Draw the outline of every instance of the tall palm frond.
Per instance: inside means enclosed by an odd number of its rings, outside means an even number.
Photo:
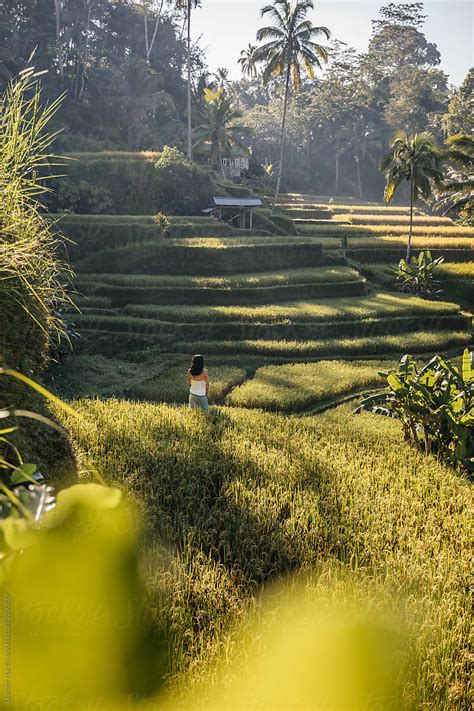
[[[242,143],[241,136],[247,132],[246,127],[237,123],[243,114],[233,103],[232,97],[222,87],[215,91],[207,87],[204,91],[204,108],[201,113],[199,125],[196,130],[194,147],[198,148],[206,144],[210,144],[211,150],[211,167],[219,166],[223,172],[221,160],[223,156],[230,156],[233,147],[237,147],[248,153],[248,148]]]
[[[253,78],[257,77],[257,71],[255,59],[255,52],[256,48],[253,44],[249,44],[247,49],[241,51],[241,55],[238,62],[241,66],[242,73],[247,76]]]
[[[409,135],[403,131],[399,131],[393,136],[390,143],[391,152],[382,158],[379,168],[385,172],[386,180],[386,186],[384,196],[385,202],[391,202],[397,189],[405,180],[410,186],[410,226],[407,249],[407,262],[410,258],[413,229],[413,213],[414,205],[420,198],[428,199],[433,191],[433,187],[440,184],[443,176],[441,169],[442,154],[438,147],[432,134],[425,132]]]
[[[328,61],[328,51],[325,46],[318,44],[317,39],[321,37],[330,38],[330,31],[326,26],[315,27],[307,17],[308,13],[315,8],[313,0],[296,0],[292,3],[288,0],[274,0],[273,4],[264,6],[261,11],[262,17],[268,17],[273,23],[258,30],[257,39],[261,44],[253,51],[253,64],[264,64],[263,78],[266,83],[274,76],[285,76],[285,89],[280,142],[280,157],[276,189],[273,205],[276,205],[280,189],[283,168],[286,121],[290,89],[291,83],[296,93],[301,87],[303,70],[311,80],[314,80],[314,67],[322,68],[322,64]]]
[[[426,131],[409,135],[404,131],[397,131],[390,141],[391,152],[382,158],[379,168],[385,172],[386,183],[384,196],[385,202],[391,202],[397,189],[405,180],[410,186],[410,228],[407,247],[407,261],[410,261],[411,244],[413,233],[413,206],[420,198],[429,199],[434,185],[439,185],[442,179],[441,164],[442,155],[432,134]]]
[[[436,207],[445,213],[452,212],[459,214],[472,224],[474,218],[474,138],[466,134],[458,134],[447,139],[448,148],[442,156],[449,162],[444,180],[436,191]]]

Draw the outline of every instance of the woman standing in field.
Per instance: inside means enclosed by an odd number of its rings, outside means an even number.
[[[191,366],[188,371],[188,384],[190,389],[189,398],[189,407],[201,409],[207,413],[209,409],[208,398],[209,383],[208,372],[204,367],[204,359],[202,355],[194,355],[191,362]]]

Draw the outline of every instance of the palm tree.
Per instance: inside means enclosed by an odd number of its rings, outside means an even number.
[[[406,180],[410,185],[410,225],[406,260],[409,261],[411,254],[411,246],[413,231],[413,214],[415,202],[420,198],[428,199],[432,191],[432,183],[439,184],[443,176],[441,170],[441,153],[432,134],[425,132],[408,135],[405,131],[399,131],[392,137],[390,144],[391,151],[381,160],[380,169],[386,172],[386,186],[384,196],[386,204],[391,202],[398,187]]]
[[[191,78],[192,60],[191,29],[192,9],[193,9],[201,5],[201,0],[176,0],[177,7],[183,10],[184,8],[187,26],[187,156],[188,160],[192,160],[192,89]]]
[[[204,93],[204,110],[202,111],[200,123],[195,133],[195,147],[199,147],[209,143],[211,147],[210,163],[212,168],[218,165],[225,179],[225,174],[222,162],[222,157],[230,154],[232,147],[236,146],[248,152],[248,150],[239,139],[246,130],[244,126],[237,125],[236,121],[242,117],[242,112],[233,105],[232,98],[222,87],[216,90],[205,88]]]
[[[285,76],[285,88],[280,140],[280,154],[276,189],[273,205],[275,207],[279,194],[283,169],[285,136],[287,113],[291,81],[296,92],[300,89],[303,67],[310,78],[314,79],[314,67],[322,68],[321,61],[328,62],[328,53],[327,48],[316,43],[315,39],[323,34],[328,40],[331,32],[325,27],[314,27],[307,17],[309,11],[314,9],[314,0],[274,0],[272,5],[265,6],[261,11],[262,17],[269,15],[273,21],[273,25],[261,28],[257,34],[257,41],[269,40],[254,51],[254,63],[265,63],[263,78],[266,83],[273,76]]]
[[[436,206],[447,212],[451,210],[464,215],[470,223],[474,216],[474,138],[466,134],[458,134],[447,139],[448,150],[442,156],[450,162],[445,178],[436,194],[437,200]]]
[[[214,82],[218,88],[222,88],[227,91],[229,88],[231,82],[229,76],[229,70],[223,67],[219,67],[213,75]]]
[[[242,73],[250,78],[256,78],[258,73],[256,68],[255,59],[255,52],[256,48],[253,44],[249,44],[247,49],[241,51],[241,56],[238,62],[241,66]]]

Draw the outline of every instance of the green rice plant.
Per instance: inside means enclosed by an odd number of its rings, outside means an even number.
[[[61,364],[50,368],[47,373],[51,388],[61,397],[68,400],[81,397],[108,397],[112,396],[121,397],[130,397],[134,387],[139,385],[145,379],[153,377],[158,378],[165,366],[162,358],[155,356],[152,361],[145,358],[140,362],[132,362],[114,357],[106,358],[101,355],[80,355],[75,353],[66,357]]]
[[[188,400],[189,388],[187,382],[187,363],[183,360],[183,364],[179,366],[164,368],[153,377],[145,379],[131,388],[131,397],[135,399],[171,403],[184,403]],[[211,404],[222,402],[227,392],[241,383],[246,378],[246,371],[236,366],[215,366],[209,368],[210,387],[209,392],[209,400]]]
[[[136,316],[148,316],[152,318],[176,322],[192,323],[231,322],[265,323],[299,323],[303,322],[368,319],[401,316],[422,316],[456,314],[461,309],[455,304],[428,301],[415,296],[408,296],[396,294],[388,294],[381,292],[348,301],[344,298],[327,299],[258,306],[180,306],[129,305],[124,312]]]
[[[57,341],[65,332],[58,305],[68,301],[63,284],[68,275],[68,269],[58,256],[61,240],[44,215],[40,198],[45,195],[44,176],[51,165],[59,161],[47,151],[55,136],[47,131],[48,125],[60,106],[61,99],[43,107],[38,77],[31,68],[10,83],[0,101],[0,300],[1,325],[0,352],[12,363],[37,372],[45,364],[50,334]]]
[[[346,214],[352,209],[356,215],[367,213],[370,214],[377,214],[393,216],[399,214],[406,215],[409,210],[409,206],[402,206],[378,204],[375,203],[362,205],[355,204],[353,205],[339,204],[335,204],[331,205],[331,210],[337,214]],[[421,215],[424,213],[418,208],[414,208],[414,215]]]
[[[313,224],[309,221],[302,221],[296,220],[298,227],[298,231],[302,234],[308,234],[314,236],[329,236],[334,235],[338,237],[346,234],[348,238],[359,236],[373,237],[377,236],[386,237],[395,237],[402,238],[406,233],[406,227],[402,225],[393,225],[389,224],[377,225],[361,225]],[[421,225],[415,225],[413,228],[413,234],[426,238],[470,238],[474,237],[474,228],[452,225],[433,226],[429,227]]]
[[[111,298],[107,296],[87,295],[80,294],[75,297],[75,304],[84,314],[84,309],[91,308],[106,309],[110,309],[112,305]],[[75,284],[76,288],[79,292],[83,292],[85,288],[80,284]]]
[[[284,202],[279,206],[283,209],[305,209],[327,211],[337,214],[343,214],[350,213],[351,209],[355,214],[365,214],[363,213],[394,215],[399,214],[406,215],[409,208],[408,206],[385,205],[376,203],[356,204],[341,204],[333,202],[317,202],[310,201],[306,202]],[[413,214],[424,214],[422,210],[416,207]]]
[[[406,707],[467,708],[469,704],[470,567],[471,493],[468,483],[441,465],[435,458],[422,456],[402,441],[400,423],[367,415],[354,417],[347,406],[318,417],[301,419],[239,409],[216,409],[208,419],[182,408],[112,401],[88,400],[76,405],[96,426],[68,422],[80,461],[88,452],[128,496],[136,501],[147,527],[148,554],[143,566],[154,617],[172,643],[171,674],[189,671],[183,678],[192,697],[201,681],[216,679],[206,662],[222,650],[227,659],[235,660],[235,637],[226,634],[241,619],[255,631],[254,619],[247,617],[249,607],[258,610],[261,590],[278,577],[303,570],[312,570],[310,587],[329,597],[331,584],[348,569],[373,600],[383,590],[410,626],[411,656],[396,663],[403,681],[403,696]],[[163,539],[169,543],[165,560],[161,555]],[[232,669],[224,662],[228,675]]]
[[[289,358],[322,358],[327,357],[370,356],[386,354],[401,354],[408,351],[415,353],[430,353],[455,347],[463,347],[472,341],[472,332],[462,331],[418,332],[414,333],[360,338],[340,338],[305,341],[248,340],[236,341],[227,341],[221,340],[217,342],[201,340],[193,342],[174,342],[166,345],[168,352],[187,353],[196,350],[208,354],[246,354],[274,356]]]
[[[391,334],[412,333],[420,330],[441,331],[471,328],[471,319],[465,315],[459,314],[425,317],[422,322],[419,317],[394,317],[377,319],[325,322],[304,321],[300,323],[223,322],[193,323],[166,321],[150,318],[123,316],[108,313],[101,310],[90,310],[75,319],[75,326],[80,330],[101,332],[134,333],[146,336],[154,336],[167,340],[200,339],[204,333],[207,339],[214,341],[266,340],[271,341],[302,339],[300,340],[372,337]]]
[[[59,215],[52,215],[55,219],[60,218],[63,224],[90,224],[92,223],[100,225],[109,224],[119,225],[131,223],[136,224],[144,224],[153,225],[154,217],[152,214],[125,215],[121,214],[82,214],[66,213]],[[167,216],[173,226],[191,225],[196,227],[217,225],[216,220],[205,216],[190,215],[188,216]]]
[[[290,413],[297,412],[331,401],[343,396],[359,392],[364,389],[379,387],[384,380],[379,373],[380,369],[387,366],[381,361],[339,361],[335,360],[311,363],[289,364],[276,366],[268,365],[258,369],[253,378],[231,391],[227,398],[227,403],[232,406],[256,408]]]
[[[137,161],[150,162],[154,163],[160,157],[160,152],[144,151],[131,152],[121,151],[102,151],[100,152],[72,152],[67,154],[68,157],[78,161],[87,161],[108,160],[112,161],[116,160],[125,161]]]
[[[322,250],[320,244],[243,246],[236,247],[216,246],[216,248],[175,246],[168,242],[160,246],[154,242],[144,242],[135,246],[128,245],[111,249],[99,250],[77,261],[76,268],[79,273],[102,271],[106,273],[170,274],[210,276],[237,273],[245,271],[263,271],[323,265]]]
[[[398,263],[403,256],[403,248],[392,246],[386,246],[374,245],[371,247],[359,247],[348,249],[345,253],[347,258],[356,262],[373,264],[374,263]],[[425,247],[413,249],[417,257],[421,251],[428,249],[431,253],[432,257],[436,259],[440,257],[452,262],[467,262],[472,261],[474,254],[474,250],[461,248],[454,249],[444,248],[438,249],[434,247],[425,246]]]
[[[293,219],[301,219],[308,218],[318,220],[331,219],[333,213],[328,208],[320,207],[322,208],[314,207],[298,207],[290,206],[285,208],[286,214]]]
[[[206,229],[201,237],[189,236],[169,239],[169,246],[186,247],[197,247],[209,249],[220,249],[240,246],[245,247],[264,246],[273,247],[275,250],[295,246],[296,248],[306,245],[316,245],[320,244],[326,249],[340,250],[340,239],[344,237],[348,238],[349,247],[362,247],[399,248],[404,242],[395,235],[387,235],[373,236],[356,233],[347,234],[343,228],[331,235],[321,234],[305,234],[298,236],[287,236],[280,238],[270,235],[243,235],[211,234],[211,229]],[[417,248],[447,249],[473,249],[474,240],[470,237],[432,237],[428,235],[415,235],[413,242]],[[125,240],[114,239],[111,227],[100,233],[95,227],[90,235],[99,234],[108,235],[107,239],[111,240],[111,245]],[[120,228],[124,235],[130,235],[127,239],[131,242],[139,240],[133,238],[133,232],[129,226],[127,230]],[[144,235],[148,226],[140,226]],[[191,234],[198,232],[198,228],[193,228]],[[84,231],[84,240],[87,233]],[[69,235],[73,234],[72,230]]]
[[[461,264],[451,264],[446,262],[439,266],[439,274],[446,279],[463,279],[470,280],[474,279],[474,262],[469,262]]]
[[[170,243],[176,246],[197,247],[213,249],[218,249],[243,246],[241,247],[269,246],[275,249],[297,245],[311,245],[318,244],[320,240],[312,237],[290,236],[292,235],[282,237],[268,234],[269,233],[257,234],[246,234],[237,233],[230,235],[221,235],[217,234],[213,236],[210,232],[200,237],[194,232],[192,236],[184,237],[179,239],[175,239]]]
[[[463,353],[461,368],[457,367],[441,356],[437,355],[425,366],[419,370],[413,358],[408,355],[403,357],[397,367],[384,374],[387,381],[387,389],[379,394],[373,395],[363,401],[357,412],[367,409],[375,413],[397,418],[401,421],[406,440],[411,442],[416,448],[429,454],[435,454],[447,463],[465,468],[474,473],[474,354],[467,349]]]
[[[231,305],[252,305],[285,302],[292,300],[302,301],[334,297],[356,297],[364,295],[367,291],[365,281],[360,278],[356,280],[314,283],[304,284],[293,284],[277,286],[248,287],[236,289],[169,286],[157,287],[133,286],[116,286],[99,282],[93,285],[78,283],[78,289],[87,293],[108,298],[115,309],[130,304],[174,304],[182,306],[186,304]]]
[[[181,287],[188,288],[192,287],[204,289],[215,288],[226,290],[232,290],[253,287],[258,288],[262,287],[317,283],[336,283],[353,281],[359,279],[359,274],[355,269],[344,266],[323,266],[312,268],[289,269],[270,272],[253,272],[212,277],[198,276],[177,276],[161,275],[162,276],[123,274],[80,274],[80,285],[82,289],[87,289],[88,285],[92,287],[99,283],[127,287]]]
[[[413,244],[418,248],[424,248],[429,247],[430,243],[434,247],[440,249],[444,248],[455,249],[474,249],[474,241],[471,236],[467,237],[433,237],[429,235],[424,236],[418,235],[413,236]],[[388,246],[392,244],[399,244],[399,240],[397,236],[380,236],[378,239],[381,245]]]
[[[462,308],[472,311],[474,311],[474,262],[467,262],[458,264],[445,262],[440,267],[438,273],[442,286],[445,298],[449,298],[449,300],[460,304]]]
[[[162,229],[152,220],[134,222],[129,219],[123,222],[104,221],[96,222],[88,221],[84,222],[78,221],[67,222],[60,220],[61,225],[65,233],[73,243],[69,249],[72,258],[76,260],[89,254],[94,250],[99,250],[126,245],[136,245],[162,237]],[[178,246],[185,244],[184,240],[201,234],[204,238],[202,245],[197,240],[197,246],[207,246],[205,239],[212,236],[217,240],[233,234],[233,230],[226,225],[216,223],[208,225],[184,224],[178,225],[170,224],[167,230],[167,235],[174,241],[169,240],[171,244]]]
[[[333,218],[333,222],[340,222],[349,221],[353,225],[372,225],[376,226],[380,224],[387,225],[390,231],[394,225],[408,225],[410,221],[409,215],[394,213],[389,213],[388,215],[380,214],[372,214],[368,212],[364,214],[351,213],[345,214],[339,214]],[[451,218],[419,214],[413,217],[414,226],[434,227],[441,226],[453,226],[453,222]]]
[[[100,355],[69,355],[60,366],[55,366],[48,371],[48,379],[54,392],[67,400],[92,396],[104,398],[113,396],[131,399],[173,403],[183,403],[187,401],[188,394],[187,373],[190,358],[189,353],[178,358],[179,366],[175,355],[171,358],[161,354],[145,352],[134,357],[121,358],[107,357]],[[210,399],[212,403],[222,402],[227,392],[241,383],[246,378],[246,367],[254,367],[231,361],[222,364],[211,359],[208,365],[211,380]]]
[[[222,306],[236,304],[254,306],[271,303],[319,299],[338,298],[343,294],[347,297],[358,297],[368,293],[364,279],[360,279],[344,282],[337,282],[305,284],[291,284],[287,285],[237,289],[220,289],[211,288],[201,289],[197,287],[175,288],[171,287],[117,287],[98,284],[95,293],[107,295],[111,300],[114,307],[121,307],[131,304],[155,304],[200,305],[204,304]]]

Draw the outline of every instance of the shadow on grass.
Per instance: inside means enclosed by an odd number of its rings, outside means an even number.
[[[332,482],[332,472],[315,469],[309,477],[307,470],[298,475],[290,461],[287,475],[277,463],[288,448],[288,441],[275,442],[271,448],[257,439],[238,438],[240,422],[221,410],[212,410],[207,418],[196,412],[190,418],[173,420],[173,413],[180,410],[170,409],[168,422],[148,423],[146,435],[129,437],[114,421],[107,423],[107,432],[100,435],[101,468],[103,473],[115,471],[114,479],[127,489],[144,505],[148,522],[148,541],[160,542],[181,553],[191,545],[196,555],[203,553],[225,567],[239,585],[249,592],[254,591],[258,585],[329,555],[331,547],[324,521],[341,518],[337,497],[326,496],[323,490]],[[299,515],[306,507],[306,512],[295,528],[294,520],[295,512]],[[119,450],[120,462],[114,463],[114,454]],[[272,472],[272,466],[279,467],[275,477]],[[234,434],[239,444],[233,445]]]

